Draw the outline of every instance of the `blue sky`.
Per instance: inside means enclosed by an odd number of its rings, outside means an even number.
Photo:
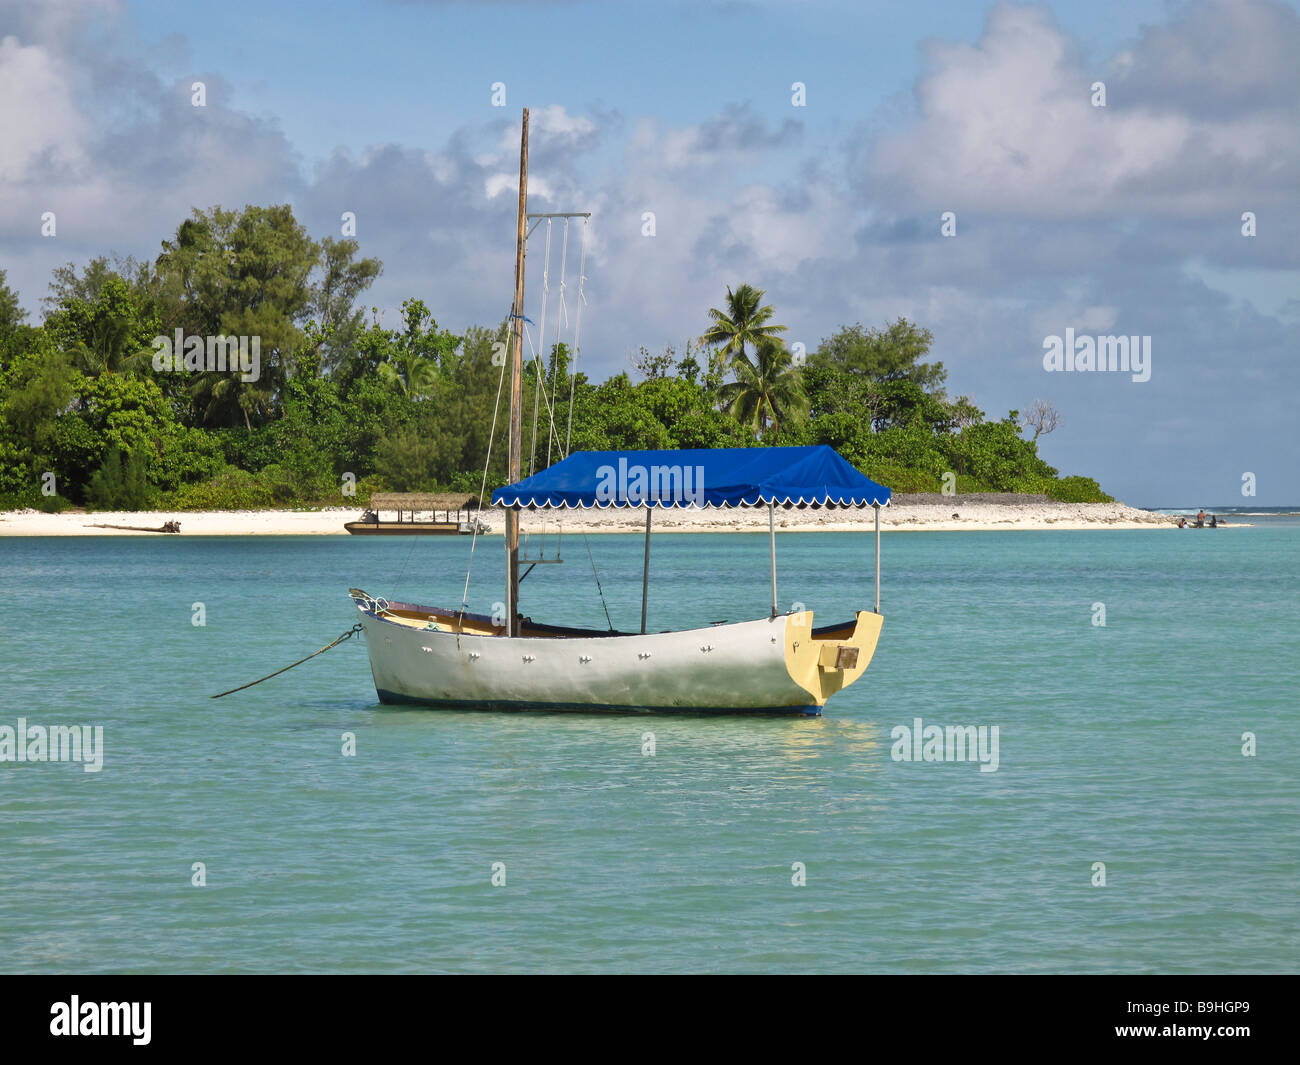
[[[583,368],[596,379],[627,368],[629,352],[695,337],[730,283],[763,286],[792,339],[815,345],[842,324],[882,325],[902,314],[933,330],[952,394],[970,393],[991,418],[1045,397],[1065,419],[1040,449],[1062,472],[1093,475],[1131,504],[1239,504],[1242,474],[1256,474],[1259,505],[1300,503],[1300,439],[1295,414],[1300,346],[1300,13],[1282,0],[1053,3],[673,3],[483,2],[164,3],[157,0],[0,0],[0,234],[0,267],[35,317],[53,267],[108,252],[151,256],[193,205],[289,202],[315,237],[337,232],[341,211],[356,211],[363,250],[386,264],[367,300],[392,314],[405,296],[421,296],[448,328],[499,321],[509,305],[513,203],[507,191],[521,106],[534,109],[533,209],[594,211]],[[1152,336],[1152,376],[1046,373],[1043,339],[1065,332]],[[57,210],[59,236],[41,238],[39,216]],[[189,84],[207,83],[208,107],[189,107]],[[1107,107],[1090,106],[1092,81],[1107,82]],[[506,82],[507,107],[491,107],[490,85]],[[956,212],[957,236],[941,237],[940,215]],[[792,82],[807,84],[807,107],[791,106]],[[1256,213],[1257,237],[1241,236],[1242,212]],[[657,215],[654,239],[639,231],[645,210]]]
[[[207,5],[150,0],[128,4],[129,15],[145,40],[183,39],[186,46],[169,66],[179,77],[194,69],[228,71],[233,55],[248,75],[230,84],[230,106],[280,122],[307,159],[326,155],[341,144],[358,151],[382,141],[439,146],[469,117],[489,107],[486,85],[505,80],[515,100],[561,104],[574,113],[596,105],[631,115],[647,111],[673,125],[706,121],[726,102],[765,101],[773,111],[787,106],[791,80],[811,81],[821,102],[806,115],[810,128],[825,137],[844,132],[861,117],[861,105],[909,91],[916,74],[920,41],[931,36],[960,40],[978,39],[988,9],[978,3],[689,3],[461,3],[328,0],[320,3],[224,2],[220,17],[200,14]],[[1046,5],[1089,51],[1104,55],[1165,9],[1153,0],[1103,0]]]

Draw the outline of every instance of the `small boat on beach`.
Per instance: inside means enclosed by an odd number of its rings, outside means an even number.
[[[468,494],[397,493],[376,493],[371,496],[370,506],[361,519],[345,524],[346,532],[358,535],[455,535],[486,531],[486,527],[473,514],[475,496]],[[383,520],[383,513],[396,513],[396,520]]]

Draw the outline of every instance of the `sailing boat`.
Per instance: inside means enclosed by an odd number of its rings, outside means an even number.
[[[865,477],[827,446],[655,451],[576,452],[522,481],[522,352],[527,204],[528,110],[524,110],[521,143],[509,424],[509,485],[494,492],[491,501],[506,513],[506,606],[504,618],[383,599],[354,588],[349,592],[360,613],[379,701],[477,709],[820,714],[828,698],[857,680],[870,664],[880,635],[880,507],[889,504],[890,490]],[[641,625],[638,633],[575,628],[538,623],[519,612],[519,518],[522,508],[612,507],[645,508],[646,522]],[[646,615],[651,517],[658,508],[760,506],[768,507],[771,567],[771,613],[760,619],[676,631],[646,632]],[[814,628],[812,611],[779,612],[776,580],[775,507],[810,505],[873,506],[875,517],[875,606],[842,623]]]

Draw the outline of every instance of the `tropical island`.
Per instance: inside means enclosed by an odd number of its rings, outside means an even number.
[[[359,304],[383,264],[362,256],[356,239],[312,239],[287,205],[193,211],[153,261],[101,257],[55,270],[40,325],[30,324],[0,269],[0,509],[203,512],[365,507],[376,492],[449,491],[479,494],[487,467],[487,490],[506,482],[505,422],[497,408],[509,321],[452,333],[440,327],[423,299],[407,299],[395,324]],[[524,441],[524,468],[541,468],[565,450],[669,449],[828,444],[864,473],[900,493],[942,493],[937,507],[960,512],[960,496],[1008,492],[1064,505],[1114,503],[1091,477],[1062,475],[1037,455],[1037,438],[1055,427],[1058,414],[1046,403],[990,421],[969,396],[948,397],[943,362],[929,361],[932,333],[905,318],[881,326],[845,325],[807,353],[787,347],[777,312],[760,289],[744,283],[727,289],[717,308],[701,308],[701,333],[678,350],[638,348],[627,370],[598,383],[572,368],[573,354],[563,342],[525,364],[523,425],[532,426],[542,398],[541,435]],[[547,439],[547,409],[571,420],[565,441]]]

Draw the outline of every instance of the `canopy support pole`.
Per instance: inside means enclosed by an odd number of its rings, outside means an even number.
[[[769,524],[771,571],[771,592],[772,598],[771,615],[774,619],[778,613],[778,605],[775,544],[774,502],[769,502]]]
[[[874,503],[875,519],[875,597],[874,612],[880,614],[880,503]]]
[[[648,586],[648,569],[650,554],[650,537],[652,508],[647,504],[646,509],[645,540],[643,572],[643,588],[640,632],[645,635],[646,629]]]

